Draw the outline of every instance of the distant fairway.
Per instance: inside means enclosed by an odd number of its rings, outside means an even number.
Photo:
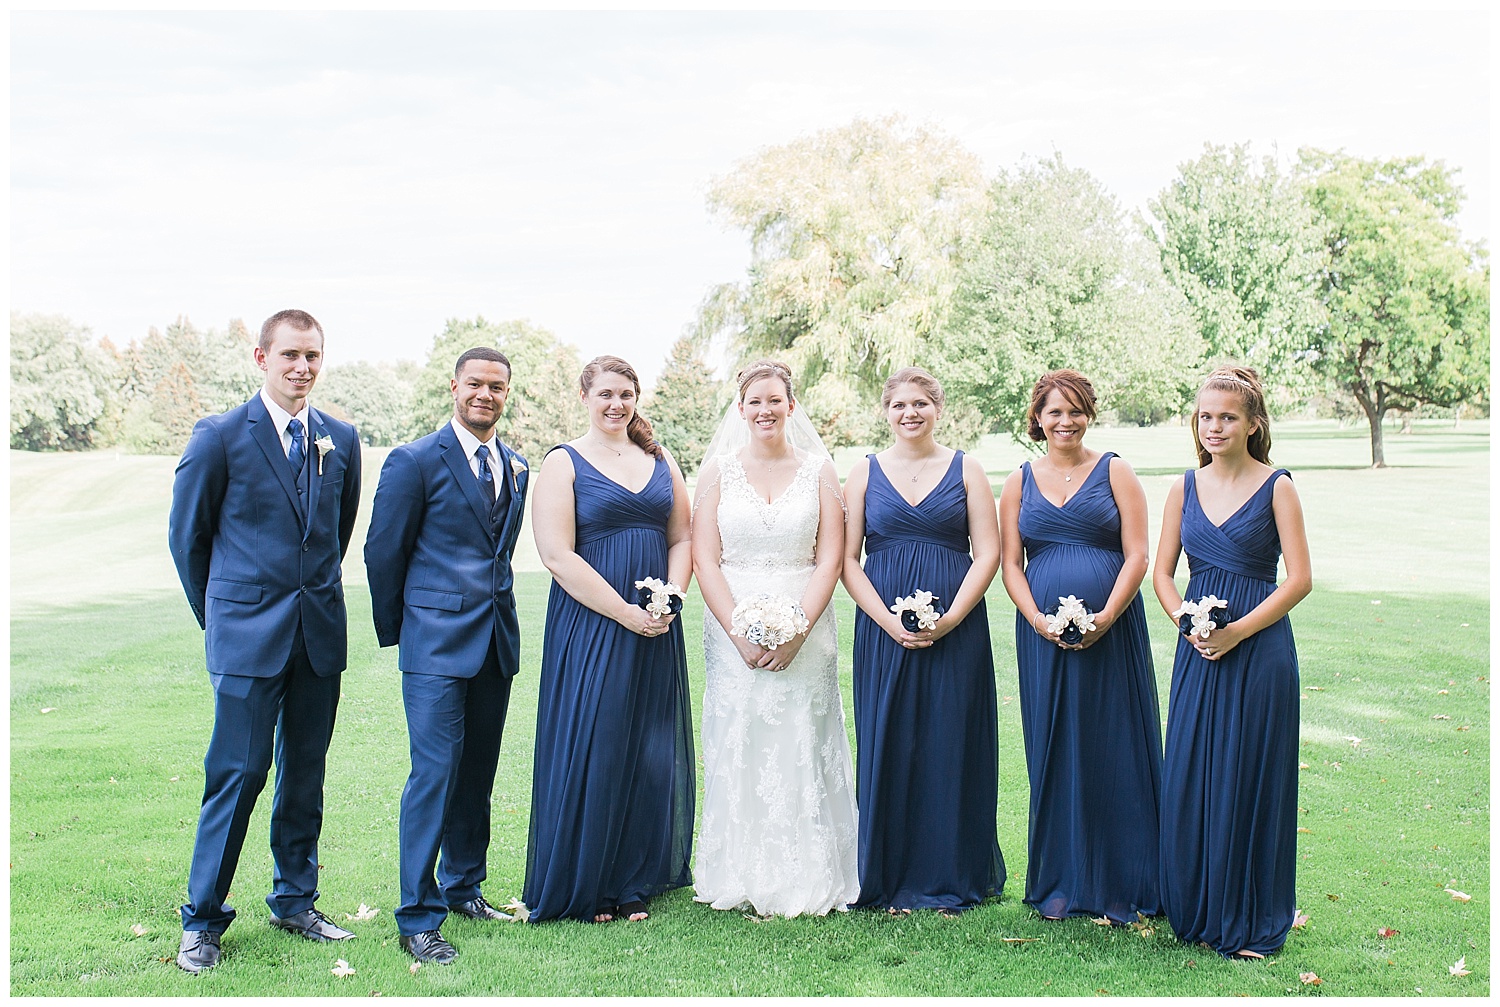
[[[351,655],[330,759],[320,908],[340,922],[362,902],[381,908],[350,946],[299,943],[266,926],[268,787],[253,822],[231,900],[241,916],[225,937],[225,965],[194,980],[162,960],[175,954],[212,709],[201,643],[166,551],[166,516],[175,458],[11,453],[11,992],[18,995],[721,994],[1168,994],[1485,995],[1489,990],[1489,424],[1419,424],[1413,436],[1386,435],[1390,470],[1368,470],[1365,432],[1322,423],[1275,425],[1274,461],[1291,469],[1307,515],[1315,592],[1293,614],[1303,680],[1298,905],[1312,918],[1269,963],[1232,963],[1175,941],[1163,919],[1151,937],[1077,920],[1046,925],[1020,902],[1025,875],[1027,786],[1017,707],[1012,608],[997,580],[988,597],[1001,713],[1000,843],[1010,872],[1004,896],[957,920],[864,913],[758,923],[693,904],[688,890],[660,898],[647,924],[490,926],[453,919],[444,930],[462,952],[457,966],[410,971],[395,942],[397,804],[408,763],[394,651],[376,648],[360,552],[384,450],[366,450],[364,505],[347,565]],[[488,896],[498,903],[521,894],[542,619],[548,586],[526,530],[517,560],[523,651],[497,779]],[[1093,429],[1089,445],[1117,451],[1140,472],[1150,502],[1152,546],[1168,486],[1193,461],[1187,428]],[[1149,590],[1146,596],[1164,716],[1173,637]],[[702,696],[701,602],[694,592],[685,615],[694,706]],[[993,437],[975,452],[998,484],[1025,452]],[[836,595],[847,720],[852,606],[841,588]],[[343,980],[328,973],[337,956],[358,970]],[[1447,968],[1462,955],[1472,975],[1455,979]],[[1298,982],[1310,970],[1326,980],[1319,988]],[[860,452],[839,452],[841,475]],[[1444,887],[1473,896],[1455,902]]]

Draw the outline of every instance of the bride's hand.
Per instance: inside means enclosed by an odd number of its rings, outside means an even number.
[[[781,644],[775,650],[766,650],[758,665],[764,669],[776,672],[784,671],[790,664],[806,639],[806,634],[798,634],[785,644]]]
[[[729,639],[736,648],[748,668],[754,669],[759,667],[766,654],[771,653],[764,648],[748,641],[741,637],[730,635]]]

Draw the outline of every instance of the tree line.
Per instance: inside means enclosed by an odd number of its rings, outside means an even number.
[[[760,151],[713,182],[709,209],[748,234],[752,255],[747,277],[710,290],[641,406],[665,444],[689,467],[697,462],[730,395],[706,361],[773,356],[793,366],[803,404],[830,446],[882,443],[889,431],[873,407],[886,374],[914,362],[941,376],[948,394],[944,437],[964,447],[988,431],[1022,436],[1029,385],[1044,370],[1067,365],[1089,373],[1116,422],[1148,424],[1183,414],[1205,370],[1229,358],[1257,367],[1281,410],[1315,407],[1362,417],[1369,425],[1373,465],[1383,465],[1382,425],[1387,413],[1489,406],[1489,271],[1487,248],[1464,240],[1454,221],[1464,197],[1453,170],[1421,157],[1368,159],[1304,148],[1289,171],[1239,146],[1207,146],[1140,212],[1127,214],[1098,180],[1056,154],[984,177],[977,158],[948,136],[892,118],[855,122]],[[261,383],[250,354],[254,337],[239,320],[204,332],[183,318],[120,349],[60,316],[12,314],[12,447],[35,450],[117,446],[140,452],[179,452],[197,418],[244,402]],[[316,404],[354,422],[370,445],[398,444],[433,430],[448,413],[450,362],[469,345],[494,345],[512,358],[516,375],[501,434],[524,453],[537,454],[587,426],[574,389],[583,363],[576,348],[528,321],[448,320],[423,362],[334,364],[319,376]]]

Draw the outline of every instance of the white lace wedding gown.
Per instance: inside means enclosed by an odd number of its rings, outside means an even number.
[[[824,915],[831,909],[843,910],[858,897],[856,813],[851,760],[838,681],[835,619],[831,605],[816,622],[792,663],[782,672],[748,668],[711,612],[705,612],[706,685],[702,726],[705,790],[695,869],[696,900],[724,910],[748,906],[761,915]],[[762,592],[800,599],[813,573],[813,555],[819,520],[819,476],[824,459],[808,454],[787,490],[770,505],[750,486],[738,458],[722,454],[717,521],[722,543],[722,570],[735,600]]]

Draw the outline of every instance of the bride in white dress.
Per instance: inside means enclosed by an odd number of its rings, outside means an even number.
[[[759,915],[799,916],[844,909],[858,897],[856,813],[851,758],[837,677],[836,627],[830,600],[841,570],[844,514],[832,461],[810,424],[796,408],[787,367],[761,361],[739,372],[739,401],[725,417],[700,474],[692,531],[694,566],[705,602],[706,689],[703,704],[704,803],[695,870],[696,900],[722,910],[749,907]],[[799,601],[812,628],[770,651],[727,632],[736,603],[761,592]]]

